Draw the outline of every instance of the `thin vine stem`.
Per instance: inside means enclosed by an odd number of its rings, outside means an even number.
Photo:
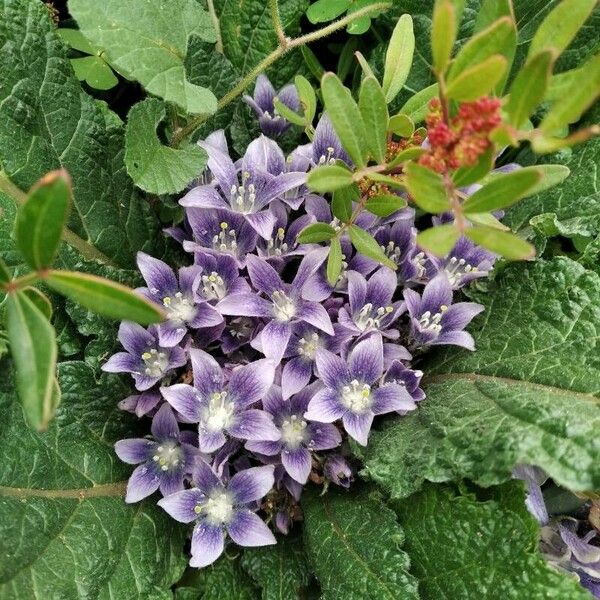
[[[269,4],[273,26],[279,41],[280,46],[283,47],[287,46],[288,42],[283,25],[281,20],[278,3],[278,0],[269,0]]]
[[[209,14],[213,23],[217,39],[215,45],[215,50],[222,54],[224,49],[220,26],[219,20],[214,4],[214,0],[207,0],[207,5]]]
[[[282,56],[291,50],[313,42],[325,37],[344,27],[355,20],[371,13],[381,11],[391,6],[391,2],[383,2],[367,6],[334,22],[329,25],[318,30],[292,39],[285,38],[285,44],[280,44],[253,69],[245,76],[226,94],[218,101],[217,110],[220,110],[237,98],[256,78],[262,72],[274,63]],[[171,142],[171,146],[176,147],[212,115],[201,114],[194,118],[186,125],[174,133]]]

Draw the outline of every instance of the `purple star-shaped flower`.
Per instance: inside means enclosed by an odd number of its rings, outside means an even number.
[[[203,252],[197,252],[195,255],[195,263],[201,270],[200,281],[196,291],[196,295],[210,303],[215,303],[224,298],[230,294],[242,293],[250,291],[250,287],[244,278],[239,275],[239,269],[236,261],[230,254],[218,254],[214,255]]]
[[[313,423],[306,420],[303,416],[307,409],[313,391],[309,388],[287,400],[283,399],[279,386],[273,386],[263,400],[263,408],[272,415],[275,423],[281,434],[281,439],[277,441],[248,441],[245,446],[250,451],[269,456],[280,455],[282,463],[287,473],[296,481],[302,484],[306,483],[310,474],[312,466],[311,450],[325,450],[337,447],[341,442],[341,436],[339,430],[334,425],[327,423]]]
[[[424,391],[420,388],[420,383],[423,376],[423,372],[419,370],[414,370],[407,367],[399,360],[394,360],[386,372],[384,380],[387,383],[393,383],[404,386],[415,402],[419,402],[426,397]]]
[[[317,166],[328,164],[333,164],[336,160],[340,160],[351,166],[353,164],[346,152],[344,150],[340,140],[335,131],[327,112],[324,112],[318,122],[316,127],[312,144],[313,156],[313,163]]]
[[[179,344],[187,332],[187,326],[194,329],[212,327],[224,322],[222,316],[211,306],[198,298],[196,293],[201,282],[202,270],[199,266],[184,267],[179,270],[179,281],[174,272],[167,264],[142,252],[137,253],[137,265],[147,284],[148,288],[138,288],[136,291],[148,299],[162,306],[167,315],[167,320],[157,326],[159,345],[166,347],[171,347]]]
[[[410,316],[411,329],[410,334],[414,348],[420,348],[431,345],[458,345],[470,350],[474,350],[474,341],[472,336],[463,329],[475,316],[484,310],[483,306],[477,303],[461,302],[452,305],[453,294],[451,284],[445,275],[441,274],[433,278],[425,287],[421,296],[415,290],[404,289],[404,297]]]
[[[196,522],[192,534],[191,556],[190,566],[195,567],[204,567],[214,562],[223,553],[226,534],[239,546],[254,547],[275,544],[276,540],[266,524],[249,508],[266,495],[274,484],[273,466],[254,467],[236,473],[225,486],[206,463],[199,460],[192,476],[196,487],[175,493],[157,502],[170,516],[182,523]]]
[[[322,348],[317,351],[316,362],[319,377],[326,387],[315,394],[311,400],[304,416],[307,420],[330,423],[341,418],[346,432],[361,445],[366,445],[374,416],[400,410],[410,411],[416,408],[416,404],[404,386],[391,383],[378,385],[384,369],[382,337],[377,334],[373,334],[357,344],[350,353],[347,362],[338,356]]]
[[[202,350],[192,349],[190,353],[193,373],[194,385],[180,384],[161,388],[161,392],[166,400],[190,422],[198,423],[199,447],[202,452],[211,453],[225,445],[228,435],[239,439],[277,441],[280,437],[280,432],[275,426],[270,415],[264,411],[253,408],[248,408],[262,399],[273,382],[276,368],[272,360],[264,359],[234,369],[227,384],[221,367],[214,358]]]
[[[327,249],[319,248],[306,255],[298,267],[296,276],[291,284],[284,283],[279,275],[267,261],[251,255],[247,258],[247,268],[253,287],[268,298],[264,298],[253,293],[232,295],[218,303],[216,307],[223,315],[258,317],[270,320],[260,332],[260,345],[265,355],[279,363],[283,356],[291,336],[294,322],[303,321],[331,335],[335,332],[326,309],[318,303],[304,300],[301,296],[302,288],[309,276],[317,270],[326,257]]]
[[[147,330],[135,323],[125,321],[119,326],[118,339],[127,352],[119,352],[114,355],[101,367],[103,371],[112,373],[129,372],[134,379],[136,388],[140,391],[146,391],[173,370],[186,364],[187,360],[186,352],[180,346],[164,347],[159,344],[158,337],[158,327],[150,326]]]
[[[326,460],[323,469],[323,473],[327,480],[337,485],[348,489],[350,486],[354,478],[354,474],[352,469],[347,460],[342,455],[336,454],[332,454]]]
[[[121,460],[129,464],[138,464],[129,479],[125,501],[129,503],[137,502],[150,495],[158,489],[165,496],[184,489],[184,477],[191,473],[199,454],[198,449],[193,446],[182,441],[178,423],[170,407],[165,404],[158,411],[152,420],[151,431],[154,439],[140,438],[127,439],[116,442],[115,447],[116,453]]]
[[[276,137],[283,133],[289,128],[290,124],[287,120],[276,112],[273,101],[277,98],[283,104],[293,111],[298,112],[300,108],[300,104],[296,87],[292,84],[286,85],[277,92],[269,80],[264,74],[260,74],[256,80],[253,97],[247,95],[243,96],[243,101],[251,107],[256,114],[261,129],[264,134],[270,137]]]

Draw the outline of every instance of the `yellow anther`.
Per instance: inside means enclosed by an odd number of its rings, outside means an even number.
[[[143,360],[147,360],[151,358],[152,355],[148,352],[146,352],[142,354],[142,358]]]
[[[228,223],[224,222],[221,222],[220,225],[221,229],[225,230],[228,229]]]

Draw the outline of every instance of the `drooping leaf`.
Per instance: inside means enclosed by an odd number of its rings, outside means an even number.
[[[420,232],[417,237],[417,242],[418,246],[439,256],[445,256],[452,248],[461,234],[453,224],[445,224],[426,229]]]
[[[409,558],[401,548],[405,538],[396,521],[395,515],[374,495],[370,495],[366,489],[354,495],[332,490],[320,497],[315,490],[307,490],[301,498],[305,521],[304,532],[306,551],[321,586],[323,600],[333,600],[342,597],[369,600],[396,600],[400,598],[408,600],[418,598],[416,581],[409,573]]]
[[[359,227],[353,224],[348,229],[351,242],[358,253],[379,263],[395,270],[397,267],[396,263],[389,259],[372,235]]]
[[[327,279],[330,285],[334,286],[339,279],[342,268],[342,250],[340,241],[338,237],[335,237],[331,239],[329,254],[328,255],[326,271]]]
[[[431,38],[431,45],[433,60],[433,66],[437,73],[445,73],[457,35],[457,25],[456,10],[452,0],[437,0],[434,6],[432,19]]]
[[[359,107],[360,111],[367,135],[367,142],[372,158],[379,163],[384,163],[387,146],[387,133],[389,117],[385,96],[379,83],[374,77],[366,77],[361,84],[359,96]]]
[[[416,163],[409,163],[406,168],[406,184],[411,195],[417,205],[424,210],[433,213],[440,213],[449,210],[450,206],[445,186],[441,175],[423,166]]]
[[[406,497],[419,488],[424,480],[439,482],[466,477],[486,487],[509,479],[514,465],[525,463],[536,464],[562,485],[574,490],[596,489],[600,484],[600,443],[593,432],[600,426],[600,358],[596,328],[600,318],[600,277],[570,259],[563,258],[508,266],[484,297],[485,313],[469,328],[475,339],[476,352],[454,349],[430,354],[420,368],[428,374],[425,385],[426,398],[415,413],[389,424],[380,432],[372,434],[367,448],[365,473],[394,497]]]
[[[406,14],[401,16],[396,25],[392,34],[386,54],[383,81],[382,85],[386,100],[389,104],[396,97],[406,81],[411,67],[415,45],[415,39],[413,29],[413,23],[410,15]]]
[[[210,90],[190,83],[185,78],[184,62],[189,37],[196,34],[208,42],[216,42],[216,35],[210,17],[195,0],[172,0],[167,3],[132,0],[126,3],[115,0],[109,0],[99,3],[89,0],[69,0],[69,10],[78,23],[83,34],[96,46],[103,49],[108,62],[126,75],[137,80],[151,93],[179,106],[188,113],[212,113],[216,111],[216,98]],[[146,56],[146,60],[140,60],[140,55]]]
[[[463,71],[452,81],[448,87],[447,92],[448,97],[455,100],[463,102],[468,102],[476,100],[492,91],[503,77],[507,69],[507,62],[505,57],[501,55],[494,55],[489,57],[485,60],[468,68]]]
[[[481,502],[471,496],[462,496],[445,487],[429,485],[420,493],[394,505],[406,534],[405,545],[411,559],[411,572],[419,579],[419,590],[422,600],[462,600],[469,598],[492,600],[499,598],[526,598],[530,600],[563,599],[584,600],[590,597],[576,579],[551,567],[537,550],[539,533],[537,524],[526,508],[522,484],[513,481],[489,492],[492,498]]]
[[[146,191],[155,194],[179,193],[194,179],[202,173],[208,158],[206,152],[194,143],[180,148],[173,148],[163,145],[158,137],[156,130],[161,121],[165,118],[165,106],[161,101],[149,98],[133,106],[127,118],[125,162],[129,174],[137,186]]]
[[[31,268],[38,270],[51,266],[56,255],[63,231],[69,212],[72,193],[70,176],[64,171],[56,171],[45,175],[32,190],[26,201],[18,210],[15,226],[15,237],[17,245],[21,253]]]
[[[298,243],[319,243],[330,239],[335,236],[336,232],[332,226],[326,223],[314,223],[304,228],[298,236]]]

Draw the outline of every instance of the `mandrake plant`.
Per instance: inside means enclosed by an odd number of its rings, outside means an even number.
[[[275,599],[600,598],[600,485],[598,328],[600,321],[600,201],[597,190],[600,8],[592,0],[460,0],[365,2],[346,0],[179,0],[118,2],[5,0],[0,5],[0,325],[2,468],[0,475],[0,598]]]

